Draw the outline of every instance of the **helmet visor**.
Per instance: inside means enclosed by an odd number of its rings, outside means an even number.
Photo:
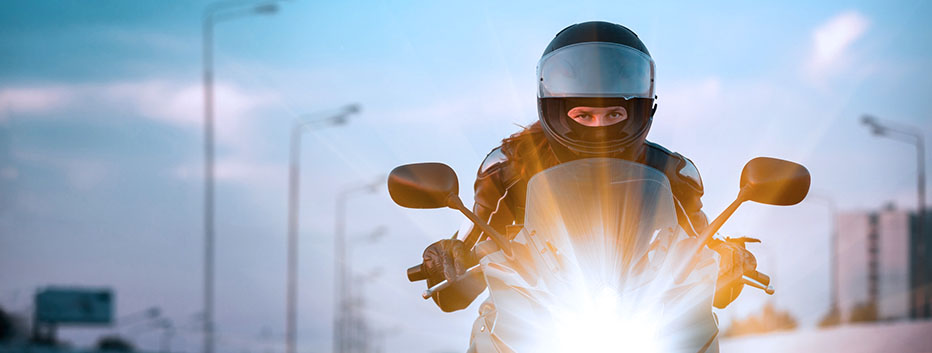
[[[567,46],[554,51],[542,57],[538,65],[539,98],[582,97],[649,98],[654,97],[654,62],[648,55],[636,49],[620,44],[601,42],[587,42]]]

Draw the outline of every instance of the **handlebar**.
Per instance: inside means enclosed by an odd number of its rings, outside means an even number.
[[[414,282],[423,280],[427,279],[427,275],[426,270],[422,264],[418,264],[407,269],[407,277],[410,282]]]
[[[500,249],[495,242],[487,240],[475,245],[472,251],[475,258],[482,258]],[[426,268],[423,263],[407,268],[407,277],[410,282],[414,282],[428,279]]]
[[[427,299],[431,298],[433,294],[446,288],[452,284],[460,281],[471,275],[477,271],[481,271],[481,265],[475,265],[467,270],[464,274],[456,278],[452,281],[444,280],[440,282],[429,288],[422,293],[422,298]]]
[[[461,275],[452,281],[444,280],[425,290],[422,295],[423,299],[428,299],[436,292],[440,291],[457,282],[481,270],[481,266],[477,264],[468,269]],[[482,258],[500,249],[495,241],[486,240],[475,245],[472,251],[476,258]],[[407,269],[407,277],[410,282],[414,282],[428,279],[427,269],[423,263],[411,267]]]
[[[770,277],[760,272],[756,271],[752,271],[747,273],[742,276],[741,281],[743,284],[760,289],[769,295],[774,294],[775,290],[770,284]]]
[[[754,280],[765,286],[769,286],[771,280],[769,276],[765,274],[758,271],[751,271],[753,272],[746,273],[745,276],[749,277],[749,278]]]
[[[744,274],[741,280],[743,284],[763,290],[769,295],[774,294],[775,290],[770,284],[771,280],[770,276],[755,270]],[[470,268],[461,276],[456,279],[452,282],[445,280],[438,283],[425,291],[422,295],[425,299],[430,298],[433,293],[444,289],[453,283],[469,275],[475,271],[480,270],[480,266],[477,265]],[[418,264],[407,269],[407,279],[411,282],[426,280],[428,276],[425,268],[423,264]],[[481,257],[487,255],[498,248],[488,242],[482,242],[473,250]]]

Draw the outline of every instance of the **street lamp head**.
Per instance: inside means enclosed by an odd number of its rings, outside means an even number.
[[[256,14],[271,15],[277,13],[279,9],[278,5],[274,3],[267,3],[265,4],[260,4],[253,8],[253,12],[258,13]]]
[[[352,104],[344,107],[342,112],[339,114],[330,118],[328,121],[334,125],[343,125],[348,123],[349,119],[349,115],[357,113],[361,110],[358,104]]]
[[[872,134],[879,136],[885,134],[885,128],[879,124],[874,116],[864,114],[861,118],[862,124],[867,125],[871,130]]]

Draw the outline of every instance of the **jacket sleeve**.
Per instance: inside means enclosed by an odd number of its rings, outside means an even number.
[[[510,208],[505,201],[507,194],[507,183],[503,181],[507,174],[508,160],[499,147],[492,150],[486,157],[479,169],[474,187],[475,193],[473,211],[479,219],[484,220],[488,223],[497,231],[504,234],[506,226],[513,223],[514,216]],[[485,289],[486,285],[483,276],[472,276],[434,294],[433,300],[445,313],[464,309]],[[458,238],[471,245],[487,237],[480,228],[472,224],[464,234],[458,234]],[[435,284],[428,282],[429,286]]]

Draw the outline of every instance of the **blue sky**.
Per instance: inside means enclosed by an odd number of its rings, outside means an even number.
[[[216,28],[218,158],[217,221],[217,318],[223,352],[278,349],[284,326],[284,271],[288,134],[293,119],[304,114],[332,112],[347,103],[361,103],[362,111],[348,126],[309,132],[303,145],[300,343],[308,351],[329,351],[330,340],[333,204],[338,190],[375,179],[401,163],[444,160],[458,171],[465,201],[480,159],[504,137],[536,119],[534,69],[540,54],[554,34],[571,23],[603,19],[624,24],[639,34],[657,61],[660,107],[649,138],[693,159],[704,176],[706,212],[715,216],[734,196],[741,165],[757,155],[775,156],[807,164],[813,175],[813,191],[833,198],[843,210],[877,208],[889,202],[914,208],[915,156],[909,145],[872,137],[857,121],[862,113],[932,131],[932,90],[930,5],[923,2],[784,2],[768,5],[739,2],[702,3],[581,1],[563,4],[479,2],[457,5],[428,2],[344,2],[329,4],[297,1],[283,3],[280,13],[221,22]],[[34,287],[53,284],[114,286],[121,314],[158,304],[178,325],[192,327],[201,301],[201,13],[207,1],[97,2],[8,1],[0,5],[0,222],[0,306],[26,311]],[[377,326],[401,330],[386,342],[389,351],[454,352],[464,348],[476,307],[448,315],[418,298],[421,286],[405,282],[402,273],[431,241],[449,235],[463,220],[450,210],[420,211],[399,209],[383,192],[352,197],[349,235],[361,236],[384,224],[390,231],[380,243],[356,245],[354,265],[361,274],[380,267],[382,275],[366,286],[371,299],[367,311]],[[751,290],[719,315],[723,320],[753,312],[767,299],[793,312],[806,327],[817,321],[827,304],[828,213],[823,205],[809,200],[792,208],[746,205],[722,232],[763,238],[756,248],[763,272],[772,273],[779,294],[770,298]],[[63,330],[64,337],[86,345],[100,330]],[[200,337],[186,333],[175,343],[194,349]],[[144,347],[156,347],[155,334],[139,335]]]

